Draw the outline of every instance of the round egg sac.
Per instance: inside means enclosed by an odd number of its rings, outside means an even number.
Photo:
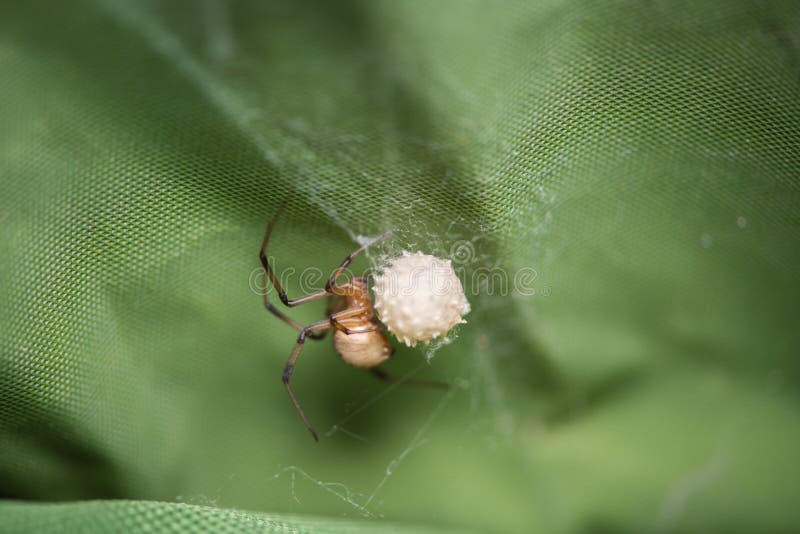
[[[391,260],[374,279],[373,289],[375,297],[374,306],[381,321],[396,337],[408,346],[414,346],[419,342],[428,343],[432,340],[441,337],[446,339],[446,335],[455,325],[466,322],[463,318],[470,310],[462,285],[453,268],[450,260],[446,260],[418,252],[413,254],[404,251],[401,256]]]

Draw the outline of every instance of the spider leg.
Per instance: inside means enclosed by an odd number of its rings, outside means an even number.
[[[276,213],[268,225],[262,244],[259,255],[264,271],[264,276],[269,279],[277,291],[282,302],[286,305],[290,307],[296,306],[306,302],[319,299],[329,295],[323,291],[316,292],[294,300],[289,300],[281,286],[267,258],[266,253],[267,246],[273,229],[284,208],[290,196],[291,189],[284,198]],[[266,309],[281,320],[299,332],[303,330],[303,326],[286,315],[269,301],[265,283],[263,297],[263,304]],[[325,337],[326,331],[308,334],[308,337],[317,340]]]
[[[445,382],[436,381],[403,379],[395,376],[381,369],[375,368],[369,370],[376,378],[393,384],[414,386],[421,387],[427,387],[439,389],[449,390],[451,386]]]
[[[359,316],[364,314],[364,310],[360,307],[346,309],[329,315],[330,321],[332,326],[348,335],[353,334],[372,332],[382,330],[382,326],[372,322],[361,320],[357,321],[358,325],[370,324],[369,328],[364,328],[352,329],[347,327],[343,322],[348,322],[348,319],[358,318]]]
[[[260,260],[271,282],[277,291],[280,299],[286,306],[293,307],[311,301],[329,296],[330,292],[326,290],[321,290],[292,300],[288,298],[268,260],[266,253],[267,246],[274,227],[285,207],[289,197],[288,193],[269,223],[263,239],[259,255]],[[275,307],[266,304],[266,292],[265,294],[265,307],[271,311]],[[276,313],[278,317],[287,322],[283,315]]]
[[[347,256],[326,283],[325,289],[294,299],[289,299],[281,285],[267,257],[266,251],[272,232],[290,197],[291,191],[286,194],[275,214],[268,224],[261,246],[259,257],[265,272],[278,293],[280,299],[287,307],[292,307],[323,298],[335,293],[334,288],[337,280],[351,263],[356,256],[377,242],[391,235],[392,230],[387,231],[368,243],[363,245]],[[296,323],[280,312],[273,306],[267,302],[265,293],[265,307],[282,320],[295,327]]]
[[[348,335],[366,333],[378,331],[382,330],[382,327],[380,325],[374,324],[367,328],[351,329],[343,325],[338,318],[331,316],[330,321],[331,325],[336,329],[341,331]]]
[[[351,263],[355,257],[374,244],[388,237],[392,234],[393,230],[388,230],[373,240],[361,246],[345,258],[337,269],[331,276],[326,284],[325,289],[328,293],[333,292],[337,279],[342,275],[344,271]]]
[[[266,309],[281,320],[298,331],[298,332],[303,330],[303,326],[286,315],[271,303],[269,302],[266,290],[263,296],[263,304]],[[308,334],[308,337],[317,340],[323,339],[327,335],[327,330]]]
[[[290,384],[290,380],[297,360],[303,347],[306,337],[310,337],[309,333],[316,331],[325,331],[332,327],[329,320],[317,322],[302,328],[300,331],[297,342],[287,362],[283,372],[282,379],[284,385],[299,415],[308,429],[315,441],[319,441],[318,436],[304,413],[291,388]]]

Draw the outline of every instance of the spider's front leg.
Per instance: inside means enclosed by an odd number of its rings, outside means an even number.
[[[272,284],[278,293],[280,300],[288,307],[294,307],[312,301],[329,296],[331,292],[326,289],[302,296],[296,299],[289,299],[285,291],[282,287],[266,255],[267,247],[275,224],[284,209],[285,204],[285,200],[273,218],[268,225],[259,254],[259,258],[266,273]],[[279,311],[278,316],[282,318]]]
[[[286,315],[269,301],[266,289],[266,283],[263,295],[263,304],[266,310],[270,312],[284,322],[299,332],[303,331],[303,326]],[[327,330],[308,334],[309,337],[315,340],[323,339],[327,335]]]
[[[329,292],[325,290],[318,291],[293,300],[288,298],[277,277],[267,257],[267,248],[273,229],[283,210],[290,195],[287,195],[282,202],[272,219],[268,224],[261,246],[259,256],[260,261],[264,269],[265,277],[269,279],[277,292],[281,301],[288,307],[292,307],[329,296]],[[303,326],[289,317],[281,311],[269,301],[265,282],[263,297],[263,304],[266,309],[281,320],[298,331],[303,331]],[[309,335],[314,339],[320,339],[325,336],[325,332],[320,332]]]
[[[393,232],[392,230],[388,230],[373,240],[361,246],[345,258],[329,279],[325,287],[325,291],[329,293],[336,293],[336,283],[343,273],[346,268],[352,263],[353,259],[366,250],[370,246],[390,236]]]

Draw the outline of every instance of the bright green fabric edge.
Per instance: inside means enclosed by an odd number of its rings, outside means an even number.
[[[209,531],[214,532],[291,532],[295,533],[310,532],[316,533],[365,532],[388,533],[411,532],[457,532],[452,529],[415,525],[402,525],[382,521],[270,514],[181,503],[128,500],[94,500],[66,503],[34,503],[18,501],[0,501],[0,529],[4,532],[97,532],[112,533]]]

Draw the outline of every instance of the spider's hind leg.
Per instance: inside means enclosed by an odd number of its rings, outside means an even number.
[[[306,338],[311,336],[314,332],[325,331],[331,328],[330,321],[320,321],[302,328],[294,348],[285,366],[282,376],[282,380],[286,390],[299,415],[315,441],[319,441],[318,436],[302,409],[290,385],[290,380],[294,370],[295,365],[303,347]]]

